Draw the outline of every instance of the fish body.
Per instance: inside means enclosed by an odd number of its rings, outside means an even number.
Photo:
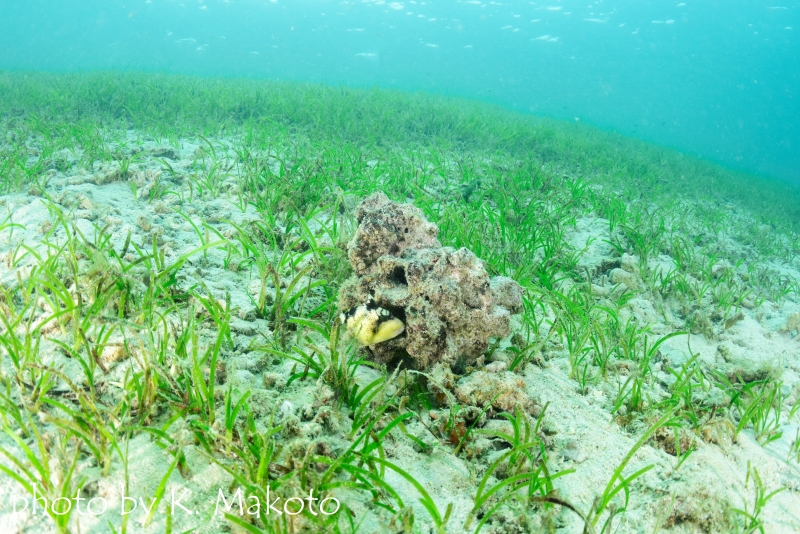
[[[362,304],[342,313],[339,318],[345,326],[349,334],[358,340],[361,345],[366,346],[377,344],[394,338],[404,332],[405,326],[401,320],[395,317],[387,310],[372,304]]]

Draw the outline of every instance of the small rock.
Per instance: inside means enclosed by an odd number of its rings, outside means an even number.
[[[257,330],[257,326],[255,323],[246,321],[239,319],[233,318],[230,322],[230,327],[232,331],[248,336],[252,336],[256,334]]]
[[[577,440],[571,439],[566,443],[563,451],[563,455],[566,460],[571,461],[577,463],[581,463],[586,460],[586,455],[582,448]]]
[[[616,268],[611,271],[610,276],[611,282],[614,284],[623,284],[632,290],[636,290],[640,289],[639,281],[635,275],[621,268]]]
[[[137,218],[136,223],[139,228],[145,232],[149,232],[152,228],[150,221],[143,215],[141,215]]]
[[[784,332],[792,333],[800,339],[800,313],[795,312],[788,317],[785,327],[781,330]]]
[[[532,410],[534,403],[525,390],[525,384],[519,376],[511,372],[491,373],[484,371],[477,371],[461,379],[455,387],[455,395],[459,402],[471,406],[483,407],[490,402],[495,409],[513,414],[518,407],[529,414]]]
[[[265,372],[263,375],[263,382],[265,387],[269,389],[274,389],[279,390],[283,389],[286,385],[287,380],[283,374],[272,372]]]
[[[637,276],[640,274],[639,263],[639,259],[635,256],[625,253],[620,260],[620,267],[624,270],[628,272]]]
[[[496,373],[504,371],[508,368],[508,363],[504,361],[496,361],[486,365],[485,370],[491,373]]]

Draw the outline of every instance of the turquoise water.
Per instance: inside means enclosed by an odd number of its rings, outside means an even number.
[[[738,168],[800,184],[800,39],[800,3],[794,2],[590,1],[513,2],[443,1],[412,2],[356,1],[143,0],[131,1],[3,0],[0,4],[0,68],[65,71],[93,69],[128,69],[223,76],[323,81],[332,84],[365,85],[429,91],[496,102],[519,111],[579,121],[666,145]]]

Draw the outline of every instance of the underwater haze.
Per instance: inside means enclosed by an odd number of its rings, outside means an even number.
[[[522,112],[585,123],[671,147],[736,168],[800,184],[800,59],[800,3],[793,1],[626,1],[554,0],[543,2],[422,1],[224,0],[146,0],[128,1],[6,0],[0,3],[0,69],[71,71],[98,69],[153,71],[225,77],[294,80],[418,90],[489,101]]]
[[[799,0],[784,4],[736,0],[484,2],[480,0],[0,0],[0,533],[396,534],[619,534],[800,534],[800,130]]]

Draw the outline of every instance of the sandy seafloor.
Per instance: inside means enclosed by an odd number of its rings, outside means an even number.
[[[800,336],[786,324],[800,309],[798,302],[789,299],[782,307],[767,301],[757,308],[742,308],[742,320],[710,337],[701,333],[669,339],[660,349],[662,363],[656,363],[654,390],[663,392],[672,379],[661,365],[678,366],[690,356],[686,339],[706,369],[780,369],[784,395],[781,438],[762,447],[748,428],[734,442],[724,437],[717,443],[696,439],[697,450],[676,470],[676,458],[648,443],[637,452],[626,472],[652,463],[655,467],[634,483],[630,506],[616,532],[652,532],[659,523],[666,532],[717,532],[726,507],[750,507],[753,501],[754,482],[745,483],[748,464],[756,466],[766,489],[787,488],[769,501],[762,513],[765,533],[800,533],[800,466],[786,457],[798,430],[797,420],[788,421],[788,411],[800,392]],[[554,472],[572,467],[576,472],[555,481],[562,497],[586,511],[639,434],[627,432],[608,411],[618,387],[613,380],[601,381],[582,395],[569,375],[569,361],[556,344],[545,355],[516,375],[506,372],[502,363],[486,369],[511,380],[540,407],[549,402],[543,427]],[[297,381],[283,388],[292,368],[292,361],[265,366],[261,355],[249,349],[269,332],[268,322],[258,319],[250,297],[258,292],[258,280],[248,269],[238,272],[222,268],[223,251],[210,250],[207,259],[195,254],[181,269],[179,283],[185,286],[201,281],[221,300],[228,292],[234,312],[231,326],[235,349],[225,354],[226,384],[253,391],[249,402],[255,415],[269,415],[277,405],[278,418],[298,420],[299,439],[325,441],[334,449],[342,445],[348,429],[346,419],[325,423],[315,417],[320,388],[311,381]],[[134,165],[128,180],[111,180],[115,167],[98,163],[93,170],[52,171],[46,192],[86,236],[94,235],[97,227],[109,226],[115,249],[121,248],[130,230],[133,242],[147,245],[156,234],[168,262],[202,244],[192,225],[172,211],[181,202],[173,195],[151,203],[146,198],[162,166],[155,157],[165,157],[160,144],[152,140],[144,144],[145,159]],[[454,505],[447,532],[461,532],[477,484],[474,461],[452,455],[452,447],[438,446],[429,455],[418,452],[408,440],[388,439],[385,454],[423,483],[443,511],[449,502]],[[176,515],[174,531],[229,532],[222,519],[210,517],[219,487],[228,488],[232,478],[200,452],[179,419],[168,431],[184,447],[191,473],[185,478],[175,470],[166,490],[190,489],[190,496],[182,501],[188,508],[200,510],[197,516]],[[10,286],[30,273],[30,257],[10,269],[7,259],[22,244],[43,252],[42,238],[54,221],[41,195],[32,192],[0,196],[0,219],[10,215],[17,228],[0,231],[0,283]],[[152,495],[172,458],[143,432],[130,442],[130,486],[132,494]],[[241,211],[231,190],[214,200],[195,199],[180,208],[198,224],[204,219],[225,237],[231,229],[227,221],[243,225],[260,217],[252,208]],[[592,270],[616,255],[607,243],[609,222],[587,213],[568,232],[568,240],[579,250],[590,242],[580,264]],[[0,479],[0,532],[45,532],[53,530],[49,519],[27,512],[13,513],[9,504],[22,488],[4,475]],[[644,293],[629,302],[625,309],[662,336],[683,326],[658,312]],[[99,476],[99,469],[89,459],[79,465],[80,473],[96,486],[93,493],[118,502],[123,478],[117,465],[106,479]],[[171,187],[187,189],[186,174],[199,143],[182,139],[180,149],[167,149],[176,174]],[[102,516],[78,515],[73,532],[109,532],[108,522],[119,525],[119,509],[111,509]],[[416,530],[426,533],[428,517],[411,486],[391,472],[386,477],[416,509]],[[41,346],[45,360],[75,377],[82,371],[45,339]],[[512,511],[501,511],[484,532],[526,532]],[[113,387],[129,364],[125,359],[106,353],[110,374],[98,378],[99,387]],[[136,510],[132,515],[128,532],[160,532],[166,529],[162,513],[146,529],[140,525],[145,515]],[[558,532],[581,532],[583,523],[573,514],[562,509],[556,522]],[[357,513],[367,511],[366,497],[345,492],[340,495]],[[368,515],[358,532],[389,532],[376,515]],[[410,423],[407,429],[422,439],[431,440],[419,423]],[[775,264],[775,268],[800,278],[798,266]],[[649,261],[669,267],[673,259],[662,255]],[[7,436],[0,435],[2,447],[15,447]],[[635,258],[629,258],[630,274],[635,278]],[[501,350],[495,354],[495,362],[510,356]],[[611,291],[610,287],[596,286],[597,293]],[[365,380],[375,371],[362,370]]]

